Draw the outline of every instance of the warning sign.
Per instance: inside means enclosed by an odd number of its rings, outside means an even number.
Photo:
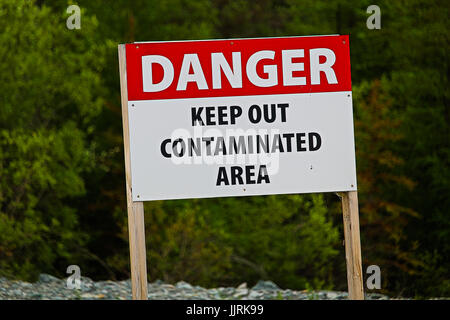
[[[233,196],[342,191],[356,190],[356,177],[349,50],[348,36],[299,37],[161,42],[132,43],[126,45],[126,70],[127,76],[132,192],[134,201]]]

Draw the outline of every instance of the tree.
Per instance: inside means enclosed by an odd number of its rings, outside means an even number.
[[[392,99],[386,90],[391,84],[385,79],[381,81],[364,82],[353,89],[355,100],[355,123],[357,164],[360,204],[360,218],[364,265],[378,265],[383,271],[383,290],[392,290],[401,274],[405,273],[410,275],[414,274],[421,263],[414,255],[417,245],[408,236],[405,229],[412,220],[419,218],[417,212],[396,202],[396,194],[401,190],[411,191],[415,187],[415,182],[400,173],[405,162],[398,154],[395,149],[395,143],[403,139],[399,129],[401,122],[398,117],[392,116]]]
[[[86,193],[82,174],[92,169],[93,156],[89,136],[95,131],[91,121],[101,110],[102,102],[97,93],[102,91],[100,77],[104,47],[95,43],[94,36],[96,21],[88,18],[83,21],[84,33],[74,37],[65,25],[65,20],[55,15],[46,7],[38,7],[33,3],[2,0],[0,4],[0,56],[2,60],[0,67],[0,182],[0,268],[2,274],[12,275],[31,280],[41,271],[63,274],[69,261],[81,252],[77,249],[89,236],[79,229],[76,209],[70,202]],[[63,267],[57,268],[64,260]]]

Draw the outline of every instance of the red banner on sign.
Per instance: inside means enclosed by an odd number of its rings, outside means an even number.
[[[348,35],[342,36],[325,36],[243,39],[133,43],[126,45],[126,55],[128,94],[128,101],[145,100],[258,95],[327,92],[351,91],[350,60]]]

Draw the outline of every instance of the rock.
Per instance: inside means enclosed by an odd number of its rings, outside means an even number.
[[[208,300],[212,299],[223,300],[233,299],[238,300],[260,300],[264,299],[303,300],[322,300],[326,299],[333,300],[340,300],[349,298],[347,292],[341,291],[297,291],[288,289],[282,290],[272,281],[260,281],[251,289],[247,288],[247,284],[243,283],[237,287],[220,287],[208,289],[182,281],[178,282],[175,286],[159,280],[149,285],[148,299],[167,300]],[[81,278],[81,289],[68,289],[65,280],[57,278],[47,274],[41,274],[38,281],[32,284],[18,280],[9,280],[5,278],[0,278],[0,300],[9,299],[27,299],[60,300],[87,299],[91,300],[104,299],[127,300],[131,299],[131,280],[121,281],[94,281],[85,277]],[[377,293],[366,293],[366,299],[370,300],[389,299],[393,298]],[[400,297],[396,299],[405,299]]]
[[[89,293],[83,293],[82,295],[81,293],[81,298],[84,299],[96,299],[96,298],[98,299],[99,297],[97,295]]]
[[[386,296],[385,295],[377,293],[369,293],[371,294],[367,294],[366,297],[367,298],[370,300],[386,300],[390,298]]]
[[[255,291],[253,288],[250,292],[250,294],[246,297],[249,299],[256,299],[262,296],[263,294],[261,292]]]
[[[326,295],[327,299],[336,299],[338,297],[338,293],[334,292],[327,292]]]
[[[176,287],[170,284],[166,284],[159,286],[163,289],[170,290],[176,289],[174,288]]]
[[[243,288],[239,289],[239,286],[233,295],[233,298],[240,299],[243,297],[248,295],[249,290],[247,288]]]
[[[194,289],[202,291],[205,291],[206,289],[200,286],[194,286]]]
[[[38,293],[33,293],[32,295],[31,293],[31,298],[34,299],[40,299],[42,298],[42,294]]]
[[[247,289],[247,283],[245,282],[241,284],[237,287],[238,291],[240,289]]]
[[[257,284],[251,289],[254,290],[280,290],[280,289],[274,282],[270,281],[265,281],[261,280],[257,282]]]
[[[23,292],[18,289],[15,289],[12,291],[13,295],[20,296],[24,295],[23,294]]]
[[[337,300],[348,300],[348,293],[344,292],[342,292],[337,298]]]
[[[222,299],[229,298],[234,294],[236,289],[232,287],[228,287],[224,288],[225,287],[220,287],[219,290],[219,294]]]
[[[193,288],[189,283],[182,281],[178,281],[180,282],[176,283],[175,287],[179,289],[184,289],[191,290]]]
[[[51,275],[44,273],[39,275],[39,279],[38,282],[43,283],[48,283],[60,281],[61,280]]]
[[[165,284],[164,281],[163,281],[159,279],[158,279],[152,283],[154,284],[152,285],[161,285]]]
[[[127,279],[129,280],[125,280],[118,282],[118,283],[123,286],[130,289],[131,291],[131,279]]]

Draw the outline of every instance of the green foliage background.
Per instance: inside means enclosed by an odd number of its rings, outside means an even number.
[[[369,31],[366,26],[368,1],[221,0],[53,1],[0,0],[0,275],[33,281],[41,271],[64,277],[67,265],[78,264],[84,275],[97,279],[120,279],[129,277],[129,265],[117,52],[117,44],[133,41],[331,34],[350,34],[363,266],[378,264],[382,271],[382,293],[417,297],[450,295],[449,138],[449,2],[443,0],[379,1],[382,29]],[[251,284],[260,279],[271,279],[282,287],[300,289],[346,289],[345,259],[339,198],[332,194],[157,201],[145,203],[149,281],[160,279],[170,282],[182,280],[205,286]],[[67,6],[74,3],[81,7],[81,30],[66,29]]]

